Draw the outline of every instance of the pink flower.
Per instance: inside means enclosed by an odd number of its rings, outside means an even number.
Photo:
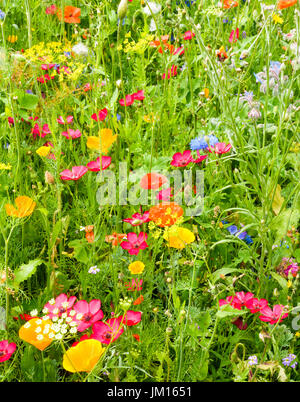
[[[171,188],[164,189],[158,192],[158,194],[156,196],[157,199],[160,200],[166,201],[170,201],[170,199],[174,196],[173,192],[173,188],[169,187]]]
[[[173,53],[173,55],[178,55],[176,54],[183,55],[185,51],[183,46],[180,47],[176,49],[175,50]]]
[[[242,291],[236,293],[232,301],[232,303],[233,307],[239,310],[241,310],[242,307],[246,306],[246,303],[249,303],[254,297],[253,293],[249,292],[246,293],[246,294]]]
[[[53,68],[53,67],[56,65],[52,63],[50,64],[42,64],[41,67],[42,70],[46,71]]]
[[[4,340],[0,342],[0,362],[3,362],[9,360],[13,353],[15,352],[16,348],[16,344],[12,342],[13,343],[10,343],[6,340]]]
[[[169,68],[168,70],[168,74],[167,78],[170,79],[171,76],[176,76],[177,74],[177,67],[176,65],[172,65],[170,70]],[[166,78],[166,74],[165,73],[162,75],[162,79],[165,79]]]
[[[259,316],[259,319],[264,322],[269,322],[270,324],[274,324],[281,321],[288,316],[288,313],[283,313],[284,309],[284,305],[274,305],[273,310],[269,307],[268,306],[263,308],[260,312],[262,315]]]
[[[188,31],[184,33],[183,39],[186,40],[191,40],[195,35],[196,34],[190,31]]]
[[[97,161],[92,161],[87,164],[87,167],[89,171],[93,171],[96,172],[101,171],[100,158],[99,156],[96,160]],[[110,166],[111,162],[111,157],[109,156],[102,156],[101,163],[102,161],[102,170],[104,170],[108,168]]]
[[[150,221],[149,216],[149,210],[142,215],[138,213],[133,214],[131,218],[122,219],[124,220],[122,221],[129,223],[133,226],[137,226],[142,225],[142,224]]]
[[[222,154],[227,153],[231,150],[232,146],[231,144],[227,144],[222,142],[223,143],[218,143],[214,146],[216,147],[211,147],[209,148],[209,152],[215,152],[215,154]]]
[[[51,15],[49,14],[54,15],[55,15],[57,11],[57,9],[56,4],[55,6],[54,4],[46,8],[46,14]]]
[[[247,323],[243,323],[243,321],[242,317],[240,317],[238,318],[231,323],[237,326],[237,328],[239,328],[241,330],[246,330],[248,326]]]
[[[66,137],[68,139],[72,139],[70,138],[75,139],[81,137],[82,134],[81,133],[79,129],[75,130],[71,129],[67,129],[67,131],[63,132],[62,131],[62,135]]]
[[[8,122],[11,128],[11,126],[14,126],[14,121],[13,117],[8,117]]]
[[[51,132],[49,128],[48,124],[44,124],[42,128],[42,130],[37,123],[36,123],[32,129],[31,128],[31,133],[32,133],[34,138],[36,138],[37,135],[42,138],[49,134],[51,134]]]
[[[37,78],[37,81],[41,83],[45,83],[55,78],[55,76],[50,77],[49,74],[44,74],[46,75]]]
[[[82,332],[98,321],[102,320],[103,316],[103,311],[99,308],[101,308],[101,300],[95,299],[89,303],[85,300],[81,300],[76,303],[73,308],[77,314],[72,321],[78,322],[77,331]],[[81,314],[83,318],[77,318]]]
[[[236,42],[239,37],[239,28],[236,28],[236,30],[232,30],[230,35],[229,40],[230,43],[235,42]]]
[[[142,314],[141,312],[131,311],[133,310],[128,310],[125,314],[125,315],[118,317],[119,321],[128,326],[130,326],[137,325],[141,320]]]
[[[74,304],[76,300],[76,296],[71,296],[69,299],[67,295],[63,293],[58,296],[55,300],[53,299],[46,303],[44,307],[48,310],[47,314],[51,320],[54,317],[60,317],[62,313],[67,313],[73,308],[73,304]]]
[[[127,282],[124,284],[128,291],[141,291],[142,289],[143,280],[141,279],[139,280],[134,278],[130,281],[132,282]]]
[[[108,112],[106,108],[105,108],[101,110],[100,110],[97,115],[96,113],[92,114],[91,118],[96,121],[101,121],[105,120],[105,119],[107,116]]]
[[[144,90],[141,90],[137,91],[138,92],[132,94],[132,95],[134,98],[134,100],[144,100],[145,98],[144,94]]]
[[[123,327],[120,323],[120,319],[118,318],[110,318],[112,319],[108,319],[105,323],[101,321],[95,323],[92,328],[93,332],[90,338],[99,340],[100,342],[105,344],[109,344],[115,341],[124,332],[124,328]]]
[[[125,106],[125,102],[127,107],[128,106],[129,106],[133,104],[135,99],[134,95],[131,95],[129,94],[125,96],[125,101],[124,98],[119,100],[119,102],[121,106]]]
[[[73,121],[73,116],[67,116],[66,121],[66,123],[64,120],[62,116],[59,116],[57,119],[57,121],[58,123],[63,125],[67,124],[71,124]]]
[[[198,159],[197,157],[197,159],[193,159],[192,162],[195,163],[200,163],[208,157],[208,155],[200,155],[199,150],[197,150]]]
[[[250,311],[251,313],[255,313],[259,312],[264,308],[268,306],[268,301],[265,299],[260,299],[254,298],[252,299],[251,299],[246,302],[246,306]]]
[[[147,234],[141,231],[137,237],[137,233],[131,232],[127,234],[127,241],[124,241],[120,244],[123,249],[128,250],[129,254],[132,255],[138,255],[139,251],[144,249],[148,247],[148,245],[146,242],[147,238]]]
[[[232,305],[233,297],[234,296],[227,296],[226,299],[220,299],[219,301],[219,305],[220,307],[224,305]]]
[[[84,166],[74,166],[73,168],[72,166],[72,171],[71,171],[67,169],[61,172],[60,175],[62,180],[77,180],[81,178],[88,170],[88,168]]]
[[[187,150],[182,153],[178,152],[173,155],[171,165],[177,167],[184,167],[188,165],[189,163],[193,162],[193,158],[191,152],[192,151]]]

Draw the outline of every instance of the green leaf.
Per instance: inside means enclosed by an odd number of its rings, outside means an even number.
[[[32,110],[36,108],[37,105],[39,100],[38,96],[37,96],[33,94],[26,94],[28,93],[24,94],[20,97],[18,97],[18,101],[21,108],[26,109]]]
[[[248,313],[247,312],[246,310],[238,310],[234,308],[230,305],[223,305],[225,306],[221,306],[220,310],[217,311],[216,317],[220,319],[229,317],[233,317],[240,316]]]
[[[274,272],[271,272],[272,277],[276,280],[283,289],[287,289],[287,280],[278,274]]]
[[[43,263],[43,260],[39,259],[38,259],[30,261],[28,264],[26,264],[21,266],[18,270],[14,272],[15,276],[14,282],[18,284],[26,280],[30,277],[36,272],[36,268]]]
[[[240,273],[244,271],[241,270],[236,268],[228,268],[224,267],[226,268],[222,268],[216,271],[211,274],[210,279],[213,285],[217,280],[221,279],[220,276],[221,275],[226,275],[231,273],[236,272]]]
[[[89,260],[88,254],[86,249],[87,245],[87,244],[86,240],[82,240],[76,239],[78,240],[74,240],[69,243],[68,244],[69,247],[74,249],[74,258],[78,259],[77,260],[86,264],[90,261]]]

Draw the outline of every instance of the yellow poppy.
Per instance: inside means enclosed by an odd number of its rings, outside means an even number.
[[[50,147],[46,146],[42,146],[36,150],[36,152],[39,156],[43,157],[47,156],[50,151]]]
[[[24,218],[22,217],[30,216],[33,212],[35,208],[36,204],[30,197],[24,196],[20,196],[16,198],[15,202],[16,208],[12,205],[10,204],[6,204],[5,207],[7,215],[19,218]]]
[[[134,261],[136,262],[131,263],[128,268],[130,270],[131,274],[141,274],[144,270],[145,266],[143,262],[139,261]]]
[[[168,241],[168,246],[174,248],[179,249],[183,249],[186,245],[191,243],[195,241],[195,237],[193,233],[189,230],[185,228],[181,227],[178,227],[174,226],[165,231],[163,238]]]
[[[18,37],[15,35],[9,35],[7,39],[7,41],[11,43],[15,43],[17,41]]]
[[[51,344],[54,334],[51,329],[53,322],[49,319],[45,320],[37,317],[32,319],[28,321],[20,328],[19,332],[19,336],[22,340],[27,342],[34,346],[38,349],[42,351]]]
[[[76,346],[72,347],[64,354],[63,359],[63,365],[64,369],[73,373],[78,372],[90,372],[96,365],[105,350],[102,346],[101,342],[97,340],[93,339],[88,339],[78,343]]]
[[[89,136],[87,139],[87,146],[89,149],[101,151],[103,154],[107,153],[111,145],[116,141],[117,137],[117,135],[113,135],[113,133],[111,129],[101,129],[100,132],[100,136]]]

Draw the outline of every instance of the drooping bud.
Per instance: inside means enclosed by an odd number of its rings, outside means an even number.
[[[128,7],[128,0],[121,0],[120,5],[119,3],[117,14],[118,12],[118,16],[120,20],[124,19],[127,13]]]

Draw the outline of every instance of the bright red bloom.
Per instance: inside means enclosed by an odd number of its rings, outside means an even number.
[[[184,33],[183,39],[186,40],[191,40],[195,35],[196,34],[190,31],[188,31]]]
[[[95,323],[92,328],[93,330],[92,334],[90,338],[90,339],[94,339],[98,340],[102,343],[109,344],[115,341],[124,331],[124,329],[120,322],[119,318],[110,318],[112,319],[108,319],[105,323],[101,321]]]
[[[34,318],[38,318],[36,317],[32,317],[31,315],[24,313],[22,314],[20,314],[19,317],[13,317],[13,319],[18,320],[20,318],[21,320],[28,321]]]
[[[0,342],[0,362],[3,362],[9,360],[13,353],[15,352],[16,348],[16,344],[12,342],[13,343],[10,343],[6,340],[4,340]]]
[[[127,234],[127,241],[124,241],[120,244],[123,249],[128,250],[129,254],[132,255],[138,255],[139,251],[144,249],[148,247],[148,244],[146,243],[147,237],[148,237],[146,233],[142,232],[141,231],[137,237],[137,233],[131,232]]]
[[[252,313],[256,313],[260,311],[264,308],[268,306],[268,301],[265,299],[261,299],[253,298],[246,302],[246,306],[250,311]]]
[[[197,157],[197,159],[193,159],[192,162],[195,163],[200,163],[208,157],[207,153],[206,155],[200,155],[199,150],[197,150],[198,159]]]
[[[63,313],[67,313],[72,309],[74,304],[76,300],[76,296],[71,296],[69,299],[67,295],[63,293],[58,296],[55,300],[53,299],[46,303],[44,307],[48,310],[47,314],[51,320],[53,317],[60,317]]]
[[[67,131],[63,132],[62,131],[62,135],[66,137],[68,139],[75,139],[81,137],[82,134],[81,133],[79,129],[75,130],[71,129],[67,129]]]
[[[92,114],[91,118],[96,121],[101,121],[105,120],[105,119],[107,116],[108,112],[106,108],[105,108],[101,110],[100,110],[97,115],[96,113]]]
[[[165,176],[154,172],[155,173],[149,173],[143,176],[140,182],[140,184],[141,188],[149,190],[150,189],[155,189],[155,190],[159,188],[165,183],[167,182],[167,178]]]
[[[142,312],[138,312],[130,310],[128,310],[125,314],[117,318],[125,325],[130,326],[136,325],[141,322]]]
[[[138,213],[133,214],[131,218],[122,219],[124,220],[122,221],[129,223],[133,226],[137,226],[142,225],[142,224],[150,221],[149,216],[149,211],[147,211],[142,215]]]
[[[52,133],[51,132],[49,128],[48,124],[44,124],[42,128],[40,128],[37,122],[31,130],[31,134],[32,133],[34,138],[36,138],[36,136],[38,136],[42,138],[43,138],[47,135]]]
[[[103,311],[99,308],[101,308],[101,300],[96,299],[88,303],[87,301],[83,300],[78,301],[73,307],[77,314],[72,320],[78,323],[77,330],[80,332],[82,332],[98,321],[102,320],[103,316],[104,316]],[[82,317],[80,318],[77,317],[82,315]]]
[[[81,178],[87,171],[88,173],[88,168],[84,166],[75,166],[71,168],[73,169],[71,170],[67,169],[61,172],[60,175],[62,180],[77,180]]]
[[[211,147],[209,148],[209,152],[215,152],[215,154],[222,154],[227,153],[231,150],[232,146],[231,144],[227,144],[222,142],[223,143],[218,143],[214,146],[216,147]]]
[[[170,79],[171,77],[172,75],[172,77],[177,75],[177,67],[176,65],[172,65],[170,70],[169,68],[168,70],[168,74],[167,78]],[[162,79],[165,79],[166,78],[166,74],[165,73],[162,75]]]
[[[107,169],[110,166],[111,162],[111,157],[109,156],[102,156],[101,159],[101,165],[100,162],[100,157],[97,158],[96,161],[92,161],[87,164],[87,167],[89,171],[93,171],[96,172]],[[102,168],[101,166],[102,164]]]
[[[193,162],[193,158],[190,150],[187,150],[182,153],[178,152],[173,155],[171,165],[177,167],[184,167],[188,165],[189,163]]]
[[[241,310],[242,307],[246,306],[247,303],[251,302],[251,301],[254,297],[253,293],[249,292],[248,292],[245,294],[242,290],[241,292],[237,292],[233,298],[232,303],[233,307],[239,310]]]
[[[276,305],[273,307],[273,311],[269,306],[263,308],[260,312],[262,315],[259,316],[259,319],[264,322],[269,322],[270,324],[274,324],[281,321],[288,316],[288,313],[284,313],[284,306],[282,305]]]
[[[140,336],[137,334],[133,334],[133,336],[139,343],[140,341]]]

